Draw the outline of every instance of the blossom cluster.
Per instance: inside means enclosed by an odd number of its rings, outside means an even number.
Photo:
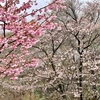
[[[21,0],[0,0],[0,8],[0,26],[3,31],[2,35],[0,37],[0,70],[1,76],[8,76],[12,79],[17,79],[21,72],[23,72],[23,68],[26,67],[32,67],[37,65],[38,61],[37,59],[32,56],[32,51],[30,51],[30,48],[36,44],[39,40],[38,38],[45,33],[47,29],[51,29],[50,30],[56,27],[58,25],[52,21],[56,18],[56,16],[51,14],[47,14],[45,13],[49,11],[47,10],[51,10],[52,11],[54,9],[58,10],[60,9],[64,9],[65,7],[63,4],[62,0],[56,0],[44,7],[37,10],[33,9],[32,12],[28,12],[28,9],[32,8],[36,5],[37,5],[36,1],[30,0],[26,1],[28,2],[23,2],[22,5],[20,3]],[[30,21],[27,20],[28,15],[32,17]],[[6,30],[8,30],[10,34],[6,34]],[[17,6],[20,4],[21,6]]]

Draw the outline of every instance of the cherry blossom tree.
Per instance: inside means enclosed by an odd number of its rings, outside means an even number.
[[[73,40],[70,40],[72,41],[74,40],[75,41],[71,43],[76,51],[79,55],[78,61],[78,65],[77,69],[78,71],[77,77],[78,75],[77,79],[78,77],[78,83],[77,83],[79,87],[78,88],[78,92],[80,100],[83,100],[83,89],[84,91],[83,84],[83,77],[84,69],[85,69],[83,65],[84,59],[83,61],[84,57],[85,50],[89,48],[93,43],[95,41],[100,37],[99,28],[99,18],[100,12],[99,14],[100,9],[99,7],[100,3],[95,1],[91,2],[87,2],[87,5],[85,7],[79,6],[82,5],[81,3],[76,0],[73,0],[73,2],[68,1],[67,3],[68,7],[66,11],[65,12],[67,16],[68,14],[71,19],[71,22],[67,22],[67,24],[64,24],[68,31],[70,32],[71,38],[73,38]],[[94,65],[91,66],[95,67]]]
[[[31,52],[29,51],[32,46],[36,44],[39,40],[38,41],[38,37],[44,34],[47,29],[52,29],[53,25],[54,27],[55,25],[52,21],[54,17],[55,16],[49,13],[49,14],[46,13],[50,10],[57,9],[64,9],[63,2],[60,1],[62,0],[57,0],[52,2],[46,6],[37,10],[34,9],[34,6],[38,4],[37,3],[36,0],[27,0],[26,2],[20,3],[21,0],[0,0],[0,26],[2,31],[3,29],[3,35],[0,36],[0,72],[2,77],[9,76],[10,76],[11,79],[17,79],[18,77],[25,67],[33,67],[37,65],[38,61],[38,59],[31,57],[30,57],[32,50]],[[10,35],[6,34],[6,30],[10,31],[11,33]],[[27,19],[28,16],[31,16],[31,20],[29,22]],[[33,9],[31,11],[27,10],[29,9]]]

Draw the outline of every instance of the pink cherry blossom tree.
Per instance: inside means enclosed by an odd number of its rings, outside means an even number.
[[[58,9],[56,10],[62,9],[64,8],[63,3],[61,0],[55,0],[46,6],[37,10],[34,9],[34,6],[38,4],[37,3],[36,0],[27,0],[25,3],[24,1],[21,5],[20,2],[22,0],[0,0],[0,26],[2,31],[3,29],[3,35],[0,36],[0,73],[2,77],[8,76],[12,79],[17,79],[21,72],[23,72],[24,68],[27,67],[32,67],[37,66],[38,62],[38,59],[31,57],[32,50],[30,53],[30,48],[34,45],[39,41],[38,37],[44,34],[47,29],[52,29],[56,24],[52,22],[52,21],[54,17],[55,16],[50,13],[48,13],[49,10]],[[6,30],[10,31],[11,34],[10,35],[6,34]],[[31,20],[29,22],[27,19],[28,16],[31,16]],[[32,9],[29,13],[29,10],[28,9]],[[20,7],[19,5],[20,3]]]

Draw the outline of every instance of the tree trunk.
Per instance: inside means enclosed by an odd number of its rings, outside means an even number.
[[[83,100],[82,87],[82,73],[83,63],[82,58],[82,54],[80,54],[79,65],[79,90],[80,96],[80,100]]]

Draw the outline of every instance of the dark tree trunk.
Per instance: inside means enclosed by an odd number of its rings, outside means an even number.
[[[80,100],[83,100],[82,87],[82,73],[83,63],[82,58],[82,54],[80,54],[79,65],[79,90],[80,96]]]

